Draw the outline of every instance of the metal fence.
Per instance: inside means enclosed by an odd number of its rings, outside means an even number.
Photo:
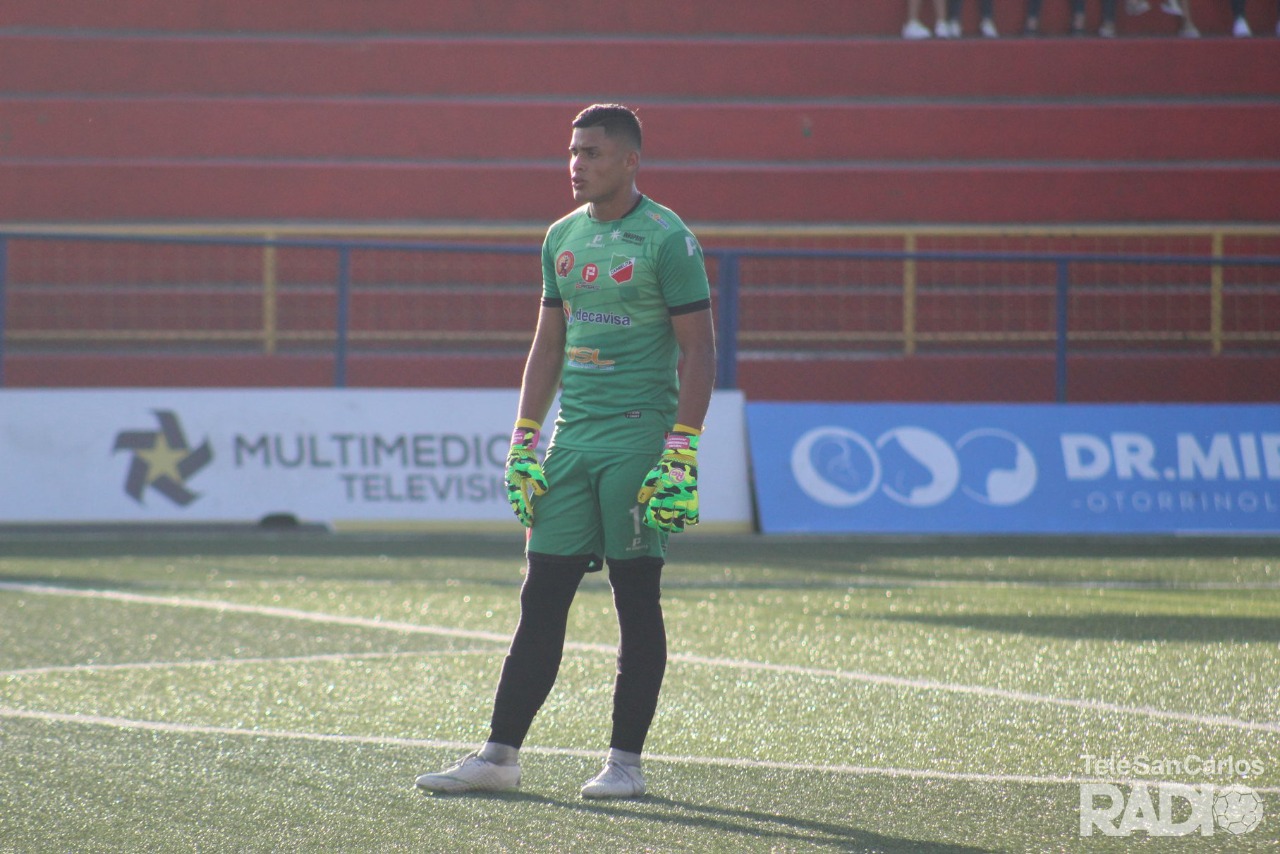
[[[739,358],[820,355],[1053,354],[1058,400],[1068,398],[1068,355],[1085,351],[1195,353],[1280,352],[1280,229],[1217,228],[1160,233],[1101,231],[884,230],[701,230],[712,281],[720,350],[719,383],[733,388]],[[6,354],[91,354],[106,360],[123,353],[282,354],[331,353],[334,386],[346,386],[348,359],[355,353],[522,353],[527,350],[537,309],[539,265],[535,233],[498,230],[468,234],[469,240],[374,239],[356,237],[156,233],[31,229],[0,232],[0,385]]]

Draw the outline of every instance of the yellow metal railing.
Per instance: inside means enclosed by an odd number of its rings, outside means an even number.
[[[901,259],[900,329],[786,330],[741,329],[738,336],[744,344],[891,344],[910,357],[923,344],[1022,343],[1054,340],[1054,330],[931,331],[919,328],[920,274],[916,253],[925,245],[930,253],[989,251],[995,242],[1001,252],[1034,251],[1045,255],[1046,249],[1026,249],[1038,242],[1056,247],[1051,254],[1105,254],[1096,248],[1100,242],[1141,247],[1121,250],[1115,254],[1177,254],[1230,261],[1230,247],[1247,239],[1268,242],[1268,255],[1280,255],[1280,224],[1241,225],[1227,224],[1100,226],[864,226],[818,225],[770,226],[708,224],[694,227],[704,245],[729,244],[743,248],[839,248],[840,244],[876,245],[906,255]],[[261,250],[261,320],[260,329],[9,329],[7,336],[10,341],[258,341],[265,355],[275,354],[283,343],[333,340],[334,330],[280,330],[279,255],[275,240],[306,239],[525,242],[535,247],[544,233],[542,226],[514,224],[431,224],[413,225],[345,224],[212,224],[96,225],[75,226],[35,224],[3,227],[9,235],[140,237],[260,238],[266,241]],[[1222,354],[1225,344],[1280,341],[1280,329],[1231,330],[1226,327],[1224,308],[1228,287],[1224,264],[1207,264],[1208,328],[1107,331],[1072,329],[1068,336],[1071,341],[1206,342],[1214,355]],[[528,333],[485,330],[397,330],[351,329],[349,340],[372,342],[454,341],[523,342]],[[1178,247],[1178,251],[1150,252],[1151,242]],[[955,245],[939,249],[946,240]]]

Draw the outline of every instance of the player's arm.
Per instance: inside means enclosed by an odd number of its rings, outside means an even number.
[[[548,413],[559,387],[564,363],[564,351],[566,340],[566,329],[563,311],[560,305],[547,305],[545,300],[540,310],[533,340],[524,368],[517,417],[542,424]]]
[[[644,522],[651,527],[675,533],[698,523],[699,503],[697,489],[697,447],[703,423],[709,406],[716,370],[714,334],[710,308],[702,302],[682,312],[678,306],[672,309],[671,321],[681,353],[677,422],[667,436],[662,456],[644,481],[637,495],[637,501],[645,506]]]
[[[679,371],[680,382],[676,423],[701,429],[708,410],[716,375],[716,350],[711,309],[707,307],[689,313],[672,313],[671,322],[681,354]]]
[[[525,366],[516,421],[506,465],[505,477],[509,501],[514,513],[526,528],[533,525],[533,506],[535,497],[548,491],[549,486],[536,455],[542,422],[546,418],[560,382],[566,333],[563,311],[557,301],[544,298],[533,340]]]

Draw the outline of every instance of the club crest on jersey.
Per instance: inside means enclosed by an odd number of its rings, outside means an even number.
[[[610,277],[617,283],[621,285],[630,282],[633,276],[635,267],[635,258],[614,254],[610,262],[609,273]]]
[[[557,275],[562,278],[567,278],[574,268],[575,264],[575,257],[571,251],[566,250],[559,255],[556,262],[556,267]]]

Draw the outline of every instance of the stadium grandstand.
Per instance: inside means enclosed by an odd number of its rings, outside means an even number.
[[[1020,38],[1021,4],[997,4],[998,38],[903,40],[901,0],[777,2],[513,4],[495,16],[478,3],[240,3],[233,0],[130,0],[109,4],[13,0],[0,11],[0,217],[5,235],[1,361],[5,386],[332,386],[337,341],[345,385],[514,387],[536,310],[536,248],[545,225],[572,206],[565,175],[568,117],[592,100],[631,104],[647,124],[642,190],[683,213],[705,246],[733,364],[729,377],[753,399],[1054,400],[1056,345],[1068,347],[1072,400],[1275,400],[1280,369],[1280,269],[1259,259],[1280,257],[1280,67],[1274,3],[1249,0],[1246,13],[1257,39],[1234,39],[1227,0],[1196,3],[1200,39],[1179,38],[1174,17],[1120,15],[1118,39],[1068,38],[1067,3],[1046,4],[1040,38]],[[976,33],[976,8],[966,6],[965,32]]]

